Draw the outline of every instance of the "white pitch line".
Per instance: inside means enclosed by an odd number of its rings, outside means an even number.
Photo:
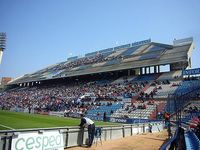
[[[11,129],[12,130],[16,130],[13,128],[9,127],[2,124],[0,124],[0,126],[4,127],[5,128]]]

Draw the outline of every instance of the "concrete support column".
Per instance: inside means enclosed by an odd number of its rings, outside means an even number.
[[[116,71],[116,76],[119,77],[118,71],[117,73]]]
[[[141,66],[140,71],[140,75],[144,74],[143,73],[143,71],[141,70],[143,70]]]
[[[131,70],[128,70],[128,76],[130,76],[131,72]]]
[[[158,73],[160,73],[160,65],[158,65]]]
[[[145,67],[145,74],[147,74],[147,67]]]
[[[156,70],[157,72],[156,66],[154,66],[154,73],[156,73]]]

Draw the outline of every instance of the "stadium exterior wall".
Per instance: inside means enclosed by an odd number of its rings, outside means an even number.
[[[57,132],[61,134],[63,138],[63,144],[64,148],[76,146],[80,146],[86,144],[86,143],[88,136],[87,131],[85,128],[84,130],[79,128],[80,127],[65,127],[61,128],[51,128],[33,129],[13,130],[5,131],[7,130],[1,131],[0,132],[0,149],[3,150],[10,150],[12,146],[12,150],[16,150],[14,149],[13,148],[13,143],[15,142],[12,142],[14,138],[19,138],[17,137],[21,134],[28,134],[26,135],[33,134],[38,134],[38,136],[40,136],[49,132]],[[126,125],[110,126],[106,126],[102,127],[102,140],[104,141],[122,138],[129,136],[133,136],[139,134],[147,132],[149,132],[149,125],[150,124],[146,123],[144,124]],[[163,130],[163,122],[154,122],[156,123],[151,123],[152,127],[152,132],[159,132]]]

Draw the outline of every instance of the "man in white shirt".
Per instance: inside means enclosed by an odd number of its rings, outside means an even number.
[[[83,116],[85,115],[81,114],[81,122],[79,126],[82,127],[87,127],[88,129],[88,136],[89,140],[88,143],[88,147],[91,147],[92,145],[95,133],[95,125],[93,121],[89,118]]]

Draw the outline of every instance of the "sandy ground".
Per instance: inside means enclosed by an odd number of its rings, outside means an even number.
[[[140,135],[135,135],[133,136],[120,139],[105,141],[102,142],[102,146],[100,142],[97,143],[97,145],[95,144],[90,148],[82,147],[78,147],[68,148],[64,150],[87,150],[85,149],[92,150],[158,150],[165,141],[167,138],[167,132],[165,131],[161,131],[163,132],[155,133],[148,133]]]

